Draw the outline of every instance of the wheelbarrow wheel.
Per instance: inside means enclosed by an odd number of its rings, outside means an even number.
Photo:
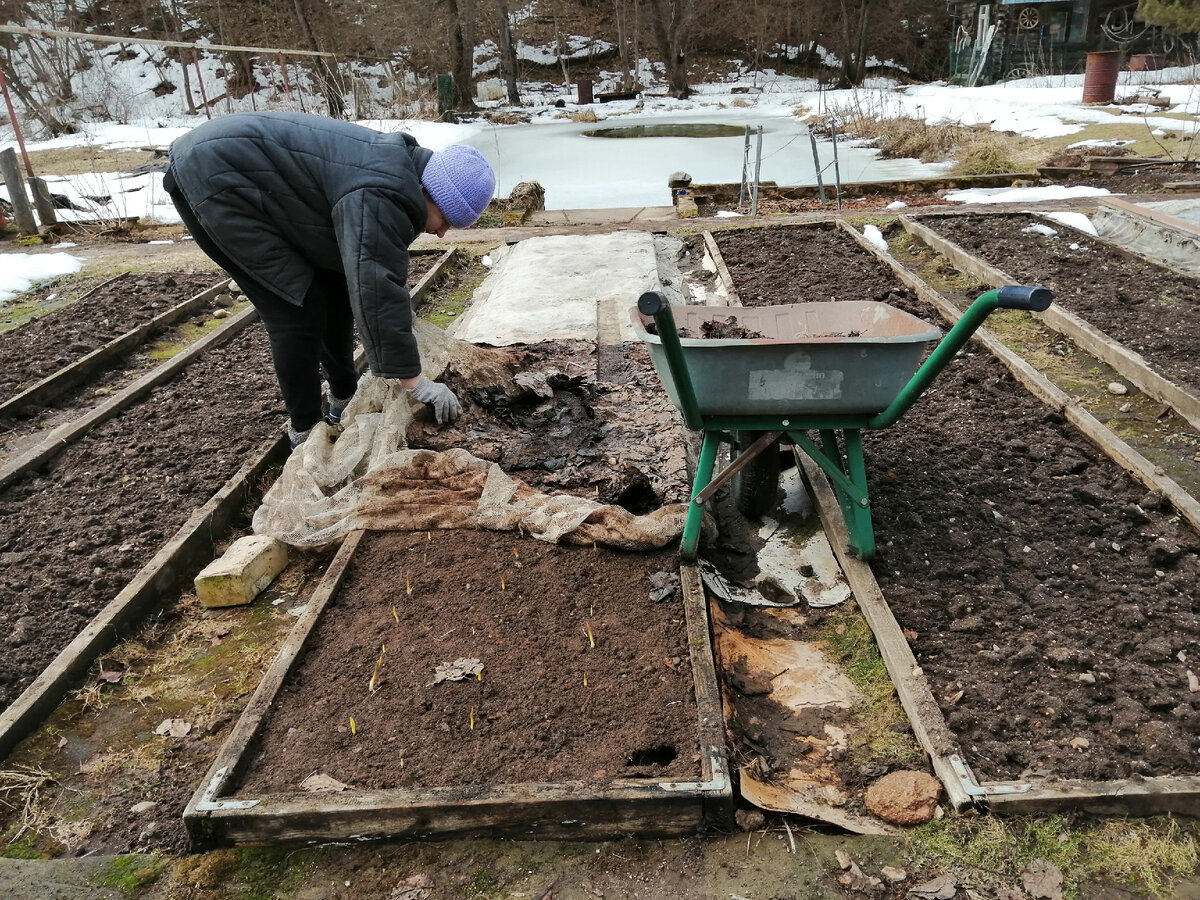
[[[730,485],[738,510],[748,518],[760,519],[775,506],[778,494],[778,486],[781,469],[779,446],[778,441],[761,452],[745,467],[733,475]],[[762,432],[750,431],[733,432],[734,444],[734,458],[761,436]]]

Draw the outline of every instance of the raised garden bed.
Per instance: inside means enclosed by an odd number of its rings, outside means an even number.
[[[870,300],[887,303],[893,294],[908,292],[890,271],[834,223],[750,229],[713,233],[713,237],[731,281],[730,304],[750,307],[783,304],[848,300]]]
[[[1044,284],[1056,292],[1056,306],[1046,313],[1045,322],[1112,366],[1139,387],[1176,409],[1196,427],[1200,427],[1200,307],[1200,281],[1126,252],[1112,244],[1088,236],[1057,223],[1026,215],[928,217],[905,225],[961,267],[991,284],[1001,280]],[[1057,232],[1050,236],[1029,228],[1045,225]]]
[[[218,307],[215,298],[225,290],[228,280],[213,283],[213,277],[158,275],[132,282],[120,276],[93,288],[80,302],[82,310],[73,305],[0,335],[16,351],[9,377],[20,389],[0,402],[0,451],[15,456],[45,436],[48,430],[77,418],[160,364],[139,349],[153,340],[179,341],[178,325],[190,317],[193,324],[216,323],[208,318]],[[127,330],[112,336],[109,331],[118,324],[107,310],[114,309],[118,315],[133,302],[142,302],[156,314],[144,321],[145,310],[138,305]],[[48,361],[63,362],[63,367],[46,372]],[[171,291],[189,291],[181,300]],[[193,292],[199,283],[209,287]]]
[[[42,379],[96,351],[108,343],[148,323],[221,280],[217,275],[206,276],[163,273],[125,274],[98,284],[71,304],[0,333],[0,353],[6,361],[0,376],[0,402],[6,402]],[[57,292],[48,287],[39,292],[45,298]]]
[[[1115,794],[1138,795],[1114,806],[1130,811],[1195,808],[1200,745],[1200,693],[1192,690],[1200,629],[1190,587],[1200,576],[1200,537],[1165,504],[1067,424],[1063,416],[1036,400],[982,349],[961,354],[896,427],[863,434],[879,552],[870,567],[911,651],[953,737],[935,751],[964,760],[983,780],[1005,783],[989,799],[1037,795],[1028,808],[1055,808]],[[730,273],[745,268],[759,276],[757,297],[772,300],[764,286],[781,250],[801,252],[815,240],[799,228],[770,238],[769,251],[724,257]],[[821,266],[830,295],[852,291],[869,253],[861,247],[840,255],[824,245]],[[935,322],[928,307],[898,289],[888,302]],[[1137,787],[1139,779],[1174,775],[1165,782]],[[776,303],[795,302],[792,290],[774,296]],[[844,272],[845,285],[831,283]]]
[[[634,554],[605,549],[556,547],[514,533],[468,532],[353,534],[345,544],[184,815],[194,843],[395,837],[474,832],[540,838],[684,833],[729,816],[731,800],[720,736],[721,718],[702,593],[694,573],[685,572],[682,588],[656,603],[650,595],[678,563],[674,551]],[[467,658],[483,663],[461,680],[436,681],[437,666]]]
[[[0,494],[0,517],[4,537],[0,545],[0,627],[8,643],[0,665],[0,709],[0,751],[7,752],[39,712],[51,707],[67,686],[115,636],[116,627],[133,624],[122,597],[142,611],[155,595],[189,574],[182,565],[186,556],[197,569],[203,563],[191,541],[175,565],[146,575],[144,584],[130,581],[162,552],[169,539],[252,459],[262,457],[277,440],[280,401],[270,368],[265,333],[256,325],[220,336],[229,342],[211,346],[169,380],[151,388],[125,409],[115,409],[77,440],[41,461],[41,468],[16,472]],[[232,510],[221,502],[222,514],[206,524],[222,528]],[[103,610],[117,618],[103,625],[93,618]],[[64,649],[87,632],[86,646]],[[63,651],[54,672],[38,676]]]

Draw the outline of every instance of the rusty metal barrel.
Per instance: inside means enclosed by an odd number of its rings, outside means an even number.
[[[1120,51],[1098,51],[1088,53],[1086,59],[1083,98],[1083,103],[1106,103],[1113,101],[1120,67],[1121,55]]]
[[[1158,71],[1162,69],[1164,65],[1164,58],[1161,54],[1149,53],[1143,54],[1135,54],[1130,56],[1128,66],[1129,71]]]

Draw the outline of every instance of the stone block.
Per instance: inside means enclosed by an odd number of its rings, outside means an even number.
[[[287,545],[267,536],[251,535],[236,540],[222,556],[208,565],[194,580],[198,598],[203,606],[213,608],[249,604],[287,566]]]

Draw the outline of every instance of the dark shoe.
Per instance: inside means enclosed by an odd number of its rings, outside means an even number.
[[[326,391],[327,409],[323,420],[332,427],[336,427],[340,426],[343,413],[352,398],[339,399],[334,397],[329,391]]]

